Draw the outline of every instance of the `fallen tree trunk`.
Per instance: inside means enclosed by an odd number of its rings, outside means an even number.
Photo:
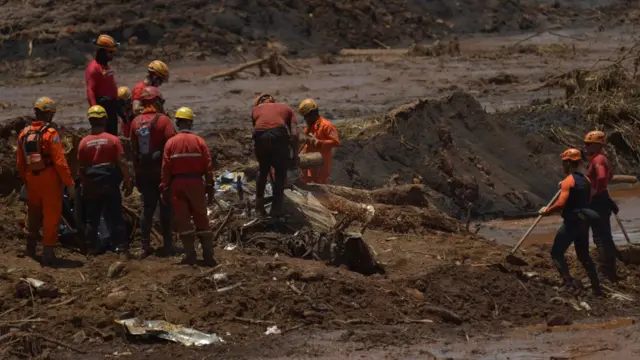
[[[209,76],[207,80],[213,80],[218,78],[231,76],[236,74],[248,68],[261,65],[265,63],[270,59],[267,58],[264,58],[251,61],[236,67],[230,70],[225,71],[214,74]]]
[[[630,184],[634,184],[638,182],[638,178],[637,176],[629,175],[614,175],[609,183],[614,184],[620,184],[625,183]]]
[[[410,184],[387,188],[382,188],[370,191],[361,189],[356,189],[342,186],[330,185],[313,184],[305,186],[305,189],[314,193],[318,197],[318,193],[323,194],[327,193],[342,197],[352,201],[367,204],[376,203],[392,205],[408,205],[420,207],[424,207],[429,206],[430,202],[425,191],[424,185],[420,184]]]

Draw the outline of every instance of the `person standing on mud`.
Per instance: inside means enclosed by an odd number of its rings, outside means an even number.
[[[591,209],[598,213],[600,217],[599,220],[592,223],[591,228],[593,232],[593,238],[598,250],[599,272],[611,281],[617,281],[616,260],[616,247],[613,239],[610,219],[612,212],[618,214],[618,207],[611,198],[608,189],[608,183],[613,177],[609,161],[603,152],[604,147],[606,144],[606,135],[601,131],[590,131],[584,139],[585,147],[590,164],[587,172],[587,176],[591,182],[592,196],[591,205]]]
[[[122,113],[120,121],[120,135],[126,138],[130,138],[130,133],[131,123],[133,119],[132,95],[130,90],[127,86],[123,86],[118,88],[118,97],[119,105],[122,110]]]
[[[271,215],[275,217],[281,216],[287,172],[289,168],[298,164],[298,138],[295,113],[288,105],[276,102],[275,98],[268,94],[262,94],[255,99],[251,117],[254,129],[253,135],[255,155],[259,163],[259,171],[256,183],[256,211],[259,216],[266,216],[264,195],[268,176],[272,167],[275,174]],[[294,157],[296,164],[291,164]]]
[[[95,59],[90,62],[85,72],[86,89],[89,106],[100,105],[108,112],[108,118],[106,126],[107,133],[118,136],[118,115],[121,111],[118,105],[118,91],[115,80],[114,73],[109,63],[113,58],[118,44],[110,35],[101,35],[94,41],[94,45],[97,49]]]
[[[160,221],[162,229],[163,244],[162,255],[169,256],[174,255],[171,227],[171,212],[170,203],[161,201],[160,191],[162,160],[165,145],[169,139],[175,135],[175,130],[171,119],[164,114],[164,98],[157,87],[146,87],[140,96],[143,112],[134,119],[131,128],[131,143],[136,182],[136,186],[141,194],[143,202],[143,212],[140,223],[143,251],[143,258],[151,255],[150,236],[156,206],[160,205]]]
[[[146,78],[135,86],[132,93],[133,105],[133,110],[135,115],[140,114],[144,108],[141,102],[141,97],[144,89],[149,86],[156,87],[160,87],[165,82],[169,82],[169,70],[167,65],[163,62],[159,60],[155,60],[148,64],[148,70]]]
[[[163,202],[171,201],[177,232],[184,246],[185,254],[182,264],[196,264],[196,258],[195,239],[199,239],[202,246],[204,262],[209,266],[215,266],[213,243],[213,235],[209,227],[209,220],[207,214],[207,205],[212,205],[214,198],[214,184],[212,162],[210,150],[203,138],[191,132],[194,119],[193,111],[187,107],[182,107],[174,114],[179,133],[168,140],[165,146],[163,155],[161,193],[163,197]],[[166,199],[166,194],[170,192],[170,199]]]
[[[85,232],[87,247],[93,255],[103,253],[108,249],[98,246],[98,227],[103,213],[111,233],[111,243],[121,248],[128,257],[128,242],[126,238],[122,213],[122,197],[120,191],[120,185],[124,177],[125,197],[131,195],[133,188],[128,166],[124,160],[124,150],[118,137],[104,131],[108,117],[106,110],[98,104],[88,109],[88,118],[91,125],[91,134],[82,139],[78,148],[79,173],[82,186],[82,200],[86,223]]]
[[[570,273],[565,256],[566,251],[573,242],[576,254],[586,271],[590,280],[593,294],[601,297],[602,292],[595,264],[592,259],[589,252],[589,223],[599,220],[598,214],[588,208],[591,200],[591,187],[589,179],[582,173],[582,155],[579,149],[571,148],[564,151],[561,155],[563,168],[567,176],[560,184],[560,195],[557,201],[549,207],[542,207],[539,212],[541,216],[547,216],[560,209],[563,222],[556,235],[551,251],[551,256],[553,263],[558,270],[563,280],[563,286],[567,291],[580,290],[581,282],[575,282]]]
[[[328,184],[332,163],[333,149],[340,145],[338,133],[336,128],[333,124],[323,117],[319,115],[318,104],[312,99],[305,99],[300,103],[298,108],[299,112],[304,118],[307,125],[304,131],[303,145],[300,154],[317,152],[321,153],[324,164],[323,167],[316,169],[307,169],[302,172],[302,182],[307,183]]]
[[[75,189],[73,179],[65,157],[60,135],[51,122],[56,112],[56,103],[48,97],[41,97],[34,103],[35,119],[31,124],[21,131],[18,137],[17,166],[19,175],[26,186],[28,213],[28,235],[26,247],[26,255],[35,259],[37,243],[40,238],[40,229],[43,228],[43,255],[41,260],[42,266],[53,266],[55,261],[55,249],[58,238],[58,226],[61,220],[62,212],[62,192],[65,185],[71,201],[75,196]]]

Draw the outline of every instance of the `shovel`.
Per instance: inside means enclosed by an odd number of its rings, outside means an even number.
[[[527,231],[520,239],[512,249],[506,259],[507,262],[513,265],[522,266],[528,265],[526,261],[520,258],[515,256],[514,254],[519,248],[524,241],[530,234],[541,220],[543,216],[539,215],[534,222]],[[560,190],[559,190],[547,205],[547,207],[551,206],[558,198],[560,194]]]

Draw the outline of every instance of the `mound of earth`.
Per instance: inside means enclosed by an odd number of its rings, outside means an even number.
[[[562,177],[558,155],[563,147],[548,141],[543,135],[534,133],[522,137],[507,124],[497,121],[483,110],[480,104],[470,95],[458,92],[442,100],[422,100],[396,109],[389,113],[384,123],[366,129],[354,139],[344,141],[336,153],[332,176],[333,182],[343,185],[370,189],[401,184],[422,183],[432,189],[432,202],[448,213],[460,216],[466,214],[467,206],[472,203],[473,215],[503,215],[535,210],[538,205],[546,203]],[[532,142],[544,144],[543,153],[534,154],[527,144]]]
[[[628,11],[629,2],[622,1],[588,2],[589,6],[566,0],[553,2],[532,0],[486,2],[477,0],[451,1],[381,1],[371,0],[349,1],[325,1],[231,0],[214,2],[201,0],[172,1],[160,0],[134,3],[118,1],[107,1],[91,4],[78,0],[63,0],[54,2],[47,0],[29,1],[8,0],[0,3],[0,10],[4,15],[0,21],[3,45],[0,51],[0,58],[5,64],[2,69],[39,76],[71,69],[86,64],[86,54],[92,53],[90,41],[100,33],[109,33],[123,44],[120,56],[138,62],[154,58],[173,59],[184,58],[203,59],[209,56],[224,56],[265,46],[268,41],[278,41],[288,47],[293,54],[305,55],[337,51],[343,48],[377,47],[379,41],[391,47],[456,34],[531,29],[549,24],[568,25],[621,16],[617,9],[624,5]],[[48,67],[55,60],[56,68]],[[17,67],[15,61],[24,61]]]

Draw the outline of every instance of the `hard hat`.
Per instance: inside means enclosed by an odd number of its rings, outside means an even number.
[[[311,112],[318,109],[318,105],[317,104],[313,99],[307,98],[302,101],[299,105],[298,110],[301,115],[307,115]]]
[[[34,109],[37,109],[43,112],[48,112],[55,113],[56,111],[56,104],[51,98],[47,97],[42,97],[38,99],[37,99],[34,105]]]
[[[118,99],[121,100],[130,100],[132,96],[129,88],[125,86],[123,86],[118,88]]]
[[[165,81],[169,81],[169,70],[167,65],[163,62],[159,60],[153,60],[148,66],[148,71],[155,74],[156,75],[161,78]]]
[[[604,132],[595,130],[597,131],[592,131],[587,134],[584,139],[585,144],[594,143],[598,143],[604,145],[606,145],[606,137]]]
[[[94,41],[94,45],[95,47],[100,49],[104,49],[111,52],[115,52],[117,47],[119,44],[112,37],[108,35],[102,34]]]
[[[275,98],[268,94],[261,94],[256,98],[254,102],[254,106],[260,105],[260,104],[268,102],[274,103],[275,102]]]
[[[575,148],[570,148],[566,150],[561,154],[561,160],[566,161],[568,160],[573,161],[578,161],[582,160],[582,155],[581,151]]]
[[[148,86],[143,89],[140,99],[146,102],[151,102],[155,100],[164,100],[162,94],[158,88],[152,86]]]
[[[192,110],[190,108],[186,107],[181,107],[176,111],[175,116],[176,119],[182,119],[192,121],[194,120],[194,114]]]
[[[106,111],[102,106],[98,105],[93,105],[95,106],[90,107],[88,111],[88,117],[89,119],[94,118],[98,119],[105,118],[108,116]]]

